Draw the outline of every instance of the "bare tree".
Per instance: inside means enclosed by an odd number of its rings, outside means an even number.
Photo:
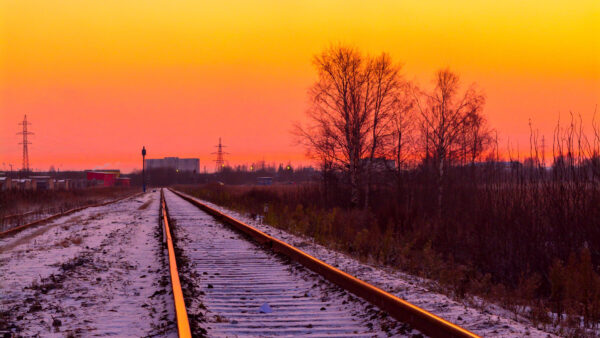
[[[408,165],[416,160],[417,153],[416,144],[416,131],[415,101],[412,93],[416,90],[413,84],[405,81],[399,89],[395,97],[391,124],[390,133],[384,141],[384,146],[386,157],[394,160],[395,164],[394,168],[387,168],[393,171],[396,176],[396,183],[400,186],[402,170],[407,168]]]
[[[308,112],[309,126],[296,126],[296,133],[312,154],[321,160],[327,158],[339,169],[348,174],[351,192],[350,201],[355,206],[359,205],[362,181],[365,187],[365,208],[369,202],[370,180],[374,159],[381,151],[385,138],[389,136],[397,92],[401,82],[399,65],[393,63],[389,55],[384,53],[376,57],[365,56],[355,48],[344,46],[332,46],[314,58],[313,62],[317,70],[319,78],[310,91],[312,105]]]
[[[434,89],[429,93],[417,91],[415,97],[421,117],[421,126],[426,158],[431,158],[436,162],[438,182],[438,213],[441,218],[443,202],[443,184],[445,172],[445,167],[451,159],[455,158],[460,147],[460,141],[465,132],[469,130],[469,125],[476,120],[475,116],[479,115],[485,103],[485,97],[472,86],[467,89],[461,96],[459,92],[460,86],[459,76],[448,69],[443,69],[436,73]]]
[[[376,156],[384,156],[385,140],[393,134],[393,129],[396,116],[394,111],[402,105],[399,103],[402,85],[402,80],[400,74],[400,65],[394,64],[391,58],[388,54],[383,53],[380,56],[370,59],[367,72],[368,76],[368,81],[365,94],[365,109],[369,118],[368,125],[370,132],[370,137],[367,138],[368,146],[368,160],[366,164],[365,193],[364,208],[369,208],[371,181],[373,166]]]
[[[296,132],[309,151],[321,159],[328,158],[333,165],[349,174],[351,191],[351,201],[352,205],[358,205],[360,196],[359,188],[359,180],[361,172],[361,165],[360,160],[366,151],[366,145],[365,138],[369,131],[367,125],[368,117],[365,108],[366,104],[364,96],[365,89],[368,85],[367,62],[361,53],[355,48],[343,46],[332,46],[320,54],[314,57],[313,63],[318,73],[319,79],[312,87],[309,94],[312,101],[312,106],[307,112],[310,121],[308,126],[303,127],[297,126]]]
[[[482,101],[477,108],[467,114],[467,118],[465,124],[465,131],[466,137],[469,142],[468,150],[469,154],[467,160],[472,166],[479,159],[484,152],[490,148],[494,140],[492,136],[492,130],[488,127],[487,120],[482,113],[483,105]],[[482,95],[479,99],[483,99]]]

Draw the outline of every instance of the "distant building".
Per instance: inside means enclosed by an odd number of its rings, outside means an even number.
[[[35,191],[37,189],[37,185],[35,180],[27,179],[14,179],[16,180],[12,180],[12,188],[13,188],[17,190],[31,190]]]
[[[169,168],[174,169],[177,171],[186,171],[190,172],[199,173],[199,164],[200,162],[198,158],[186,158],[170,157],[166,157],[162,159],[146,159],[145,162],[146,168],[148,169]]]
[[[91,182],[86,179],[73,179],[68,181],[68,189],[80,189],[87,188],[90,184]]]
[[[30,176],[29,178],[35,182],[36,188],[38,190],[54,190],[55,186],[55,181],[52,177],[48,176]]]
[[[10,177],[0,177],[0,190],[4,191],[5,190],[10,190],[12,187],[12,181]]]
[[[69,179],[64,179],[60,180],[57,180],[54,185],[56,190],[70,190],[71,186],[71,180]]]
[[[86,170],[86,176],[87,180],[90,185],[103,186],[115,186],[118,178],[120,175],[120,170],[97,170],[99,171],[91,170]]]
[[[117,185],[115,186],[130,187],[131,185],[131,179],[129,178],[120,177],[118,179],[117,177],[115,184]]]

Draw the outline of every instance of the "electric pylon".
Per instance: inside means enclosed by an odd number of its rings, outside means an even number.
[[[222,170],[225,166],[225,161],[223,155],[224,155],[229,153],[223,152],[223,148],[227,146],[222,145],[221,138],[219,138],[219,143],[216,147],[217,147],[217,152],[213,152],[212,154],[216,154],[217,158],[215,160],[216,166],[216,170],[214,171],[218,172]]]
[[[23,139],[21,143],[18,144],[23,145],[22,171],[27,172],[29,172],[30,169],[28,153],[28,145],[31,144],[28,140],[28,135],[33,135],[34,133],[28,131],[28,125],[32,125],[27,120],[27,118],[25,114],[24,119],[21,123],[18,124],[22,126],[22,131],[16,134],[18,135],[22,135]]]

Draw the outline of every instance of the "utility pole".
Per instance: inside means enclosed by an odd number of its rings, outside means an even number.
[[[26,173],[29,172],[30,168],[28,154],[28,145],[31,144],[28,140],[28,135],[33,135],[33,133],[28,131],[28,125],[31,125],[27,120],[26,114],[23,121],[18,125],[22,125],[22,131],[16,134],[18,135],[22,135],[23,139],[21,143],[18,143],[23,145],[22,171]],[[12,172],[12,167],[11,170]]]
[[[211,154],[217,154],[217,157],[215,161],[216,163],[216,171],[214,172],[218,172],[223,169],[225,165],[225,161],[223,155],[228,153],[224,152],[223,151],[223,147],[227,147],[223,145],[222,146],[221,137],[219,137],[219,142],[217,146],[218,151]]]
[[[145,172],[145,160],[146,150],[144,145],[142,150],[143,164],[142,178],[143,182],[143,192],[146,192]]]

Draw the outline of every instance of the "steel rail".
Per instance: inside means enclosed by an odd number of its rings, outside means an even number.
[[[201,202],[187,195],[173,189],[169,188],[175,194],[237,230],[249,236],[258,242],[274,251],[284,255],[324,277],[328,280],[377,306],[398,320],[409,324],[414,328],[432,337],[479,337],[479,336],[463,328],[376,287],[352,276],[288,244],[265,233]]]
[[[5,237],[9,235],[17,233],[27,228],[68,215],[88,208],[104,206],[110,204],[115,203],[128,198],[136,197],[144,193],[136,193],[108,201],[96,204],[88,205],[68,210],[64,212],[52,215],[45,218],[41,219],[25,224],[15,227],[0,233],[0,239]]]
[[[164,226],[163,231],[164,237],[166,241],[169,259],[169,265],[174,302],[176,315],[176,319],[178,330],[178,336],[181,338],[186,338],[191,337],[191,332],[189,322],[182,290],[177,267],[175,253],[170,230],[167,209],[163,189],[161,189],[160,200],[161,198],[161,218]]]
[[[44,211],[38,210],[34,210],[32,211],[26,212],[22,214],[15,214],[4,216],[1,219],[2,221],[13,218],[18,218],[23,217],[34,214],[38,213],[42,213]]]

